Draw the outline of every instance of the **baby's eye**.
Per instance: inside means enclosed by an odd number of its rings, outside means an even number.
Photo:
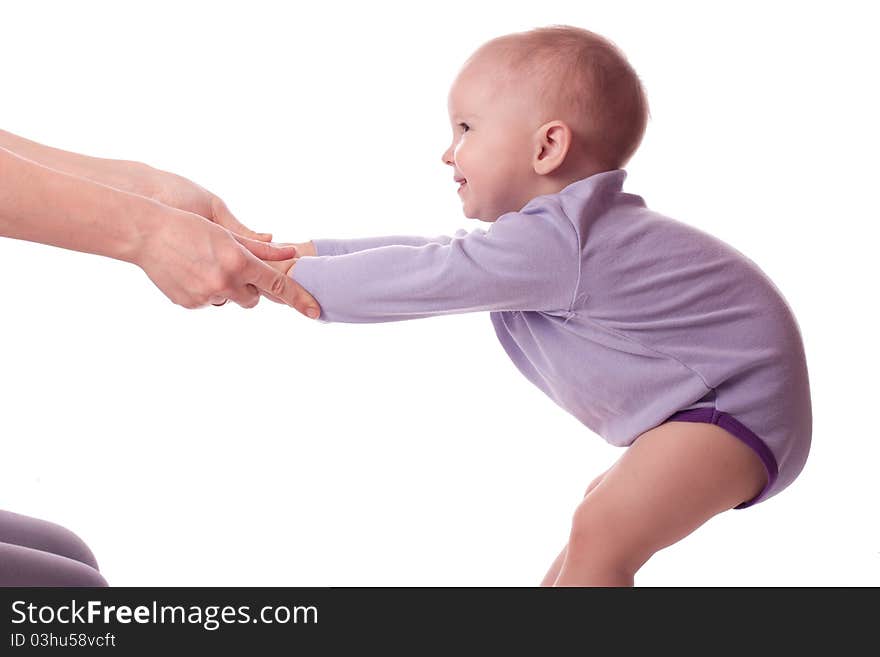
[[[459,123],[458,126],[461,127],[464,132],[466,132],[469,130],[469,126],[465,123]]]

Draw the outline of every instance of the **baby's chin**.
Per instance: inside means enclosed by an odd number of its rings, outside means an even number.
[[[489,223],[495,222],[498,218],[498,216],[491,218],[477,214],[478,213],[472,213],[464,212],[465,216],[470,219],[473,219]]]
[[[507,212],[483,212],[469,209],[466,205],[463,208],[463,213],[465,217],[489,223],[493,223],[501,216]]]

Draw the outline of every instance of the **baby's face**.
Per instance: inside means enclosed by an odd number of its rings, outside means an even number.
[[[538,126],[535,100],[524,85],[517,88],[515,81],[503,82],[501,69],[489,54],[477,56],[468,63],[455,80],[449,93],[448,108],[453,131],[452,143],[443,154],[443,162],[453,167],[455,181],[461,181],[458,193],[462,201],[465,216],[491,222],[505,213],[517,211],[538,194],[538,176],[531,164],[534,148],[534,131]]]

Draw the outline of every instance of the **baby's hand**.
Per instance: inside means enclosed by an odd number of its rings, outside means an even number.
[[[296,247],[297,256],[291,259],[272,261],[263,261],[272,268],[284,274],[289,276],[291,271],[295,265],[300,256],[307,255],[315,255],[315,251],[311,242],[301,244],[291,243],[279,243],[279,245]],[[262,295],[274,301],[272,295],[265,292],[261,292]]]
[[[299,257],[286,260],[274,261],[262,261],[266,264],[284,274],[289,276]],[[273,295],[265,291],[260,291],[261,295],[273,301],[278,301]],[[317,302],[313,298],[314,305],[318,306]]]
[[[289,274],[290,270],[299,258],[297,257],[291,259],[275,261],[262,261],[274,269],[286,275]]]
[[[296,249],[296,257],[287,260],[273,261],[264,261],[273,268],[285,274],[288,274],[298,258],[304,256],[316,256],[314,244],[310,241],[303,243],[275,243],[279,246],[294,246]]]

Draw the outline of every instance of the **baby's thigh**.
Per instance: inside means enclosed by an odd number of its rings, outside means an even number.
[[[97,570],[97,563],[92,552],[82,539],[71,531],[55,523],[23,515],[8,511],[0,510],[0,542],[8,544],[22,546],[56,554],[79,561]]]
[[[582,550],[624,561],[629,568],[636,570],[655,552],[682,539],[713,516],[750,499],[762,489],[766,480],[764,466],[756,454],[744,443],[717,425],[691,422],[667,422],[642,434],[601,478],[601,482],[581,502],[574,514],[570,545],[579,544]]]

